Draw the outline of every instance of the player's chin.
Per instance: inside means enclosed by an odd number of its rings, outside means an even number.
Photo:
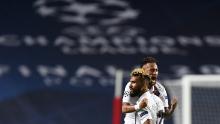
[[[134,92],[135,91],[130,89],[130,96],[132,97],[136,96],[136,93]]]
[[[152,85],[154,85],[156,84],[156,80],[152,80],[151,84],[152,82]]]
[[[134,90],[130,89],[130,94],[134,94]]]

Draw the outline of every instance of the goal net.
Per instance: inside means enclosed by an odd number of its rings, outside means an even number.
[[[165,81],[165,84],[164,84],[168,91],[171,97],[173,96],[177,96],[178,98],[178,107],[177,107],[173,116],[174,122],[174,124],[219,124],[220,122],[220,75],[186,75],[188,76],[184,76],[181,80],[170,80]]]

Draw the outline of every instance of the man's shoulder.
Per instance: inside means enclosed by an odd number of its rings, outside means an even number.
[[[156,87],[160,90],[165,90],[166,91],[165,87],[164,86],[164,85],[157,81],[156,83]]]
[[[151,95],[152,94],[148,91],[144,93],[139,97],[139,99],[146,98],[147,97],[148,99]]]
[[[161,100],[160,97],[154,94],[152,94],[152,96],[156,101],[160,101]]]
[[[130,83],[130,82],[128,82],[125,87],[125,90],[131,90],[129,89]]]

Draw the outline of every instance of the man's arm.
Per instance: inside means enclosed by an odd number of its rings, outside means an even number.
[[[151,119],[147,119],[144,123],[145,124],[153,124],[152,120]]]
[[[171,116],[173,113],[177,105],[177,99],[178,98],[174,97],[173,98],[171,101],[171,103],[170,108],[166,107],[165,106],[165,110],[164,117],[167,118],[171,117]]]
[[[168,100],[167,93],[165,88],[162,84],[158,83],[157,86],[158,84],[158,89],[161,95],[160,96],[160,97],[164,104],[164,110],[165,110],[163,114],[163,117],[167,118],[171,117],[171,116],[173,113],[177,105],[177,98],[175,97],[173,97],[171,101],[171,105],[168,104]]]
[[[134,112],[146,107],[147,105],[147,100],[145,97],[143,100],[142,99],[140,103],[135,105],[131,105],[130,103],[124,102],[122,104],[122,113],[127,113]]]
[[[122,113],[128,113],[136,111],[135,108],[135,106],[130,104],[131,103],[122,103]]]

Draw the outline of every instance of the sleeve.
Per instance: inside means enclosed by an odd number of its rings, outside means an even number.
[[[168,100],[168,96],[166,91],[164,87],[163,100],[162,100],[164,104],[164,107],[169,107]]]
[[[160,90],[160,96],[159,96],[161,99],[163,103],[164,107],[169,107],[168,100],[168,96],[165,88],[163,88],[165,87],[161,85],[163,84],[160,84],[158,89]]]
[[[130,83],[129,81],[126,85],[123,96],[122,102],[126,102],[130,103],[131,101],[130,102],[131,99],[129,86],[130,84]]]
[[[157,112],[162,111],[164,111],[164,103],[162,101],[158,96],[154,95],[155,99],[156,99],[157,107]]]

